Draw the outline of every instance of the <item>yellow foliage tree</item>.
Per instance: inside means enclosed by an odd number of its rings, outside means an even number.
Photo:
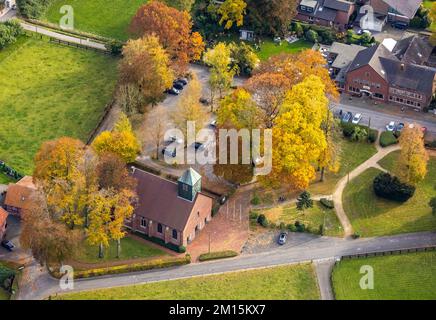
[[[421,127],[415,124],[414,125],[406,126],[402,131],[399,139],[399,143],[401,147],[400,155],[395,170],[395,174],[404,182],[415,185],[424,179],[427,173],[427,165],[429,158],[429,156],[425,148],[424,141],[424,135]]]
[[[136,136],[126,115],[122,113],[115,126],[113,131],[104,131],[95,139],[92,145],[95,151],[100,155],[107,152],[111,152],[119,156],[127,163],[133,162],[140,151],[140,144]]]
[[[225,21],[224,29],[229,29],[235,24],[242,27],[247,5],[244,0],[226,0],[218,7],[218,14],[222,16],[218,24],[222,25]]]

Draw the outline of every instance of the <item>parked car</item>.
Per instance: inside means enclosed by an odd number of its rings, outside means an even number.
[[[3,240],[1,243],[1,246],[5,248],[7,250],[11,252],[14,251],[15,247],[15,246],[11,241],[7,240]]]
[[[179,95],[180,93],[180,91],[174,87],[171,88],[165,91],[165,93],[173,95]]]
[[[399,123],[396,128],[397,133],[398,132],[401,132],[405,125],[403,124],[405,123]]]
[[[287,233],[285,232],[281,232],[278,238],[278,244],[280,245],[284,245],[286,243],[287,239]]]
[[[195,150],[199,150],[199,149],[203,148],[203,143],[197,142],[195,142],[194,145]]]
[[[162,150],[162,154],[173,158],[176,157],[176,148],[170,148],[166,147]]]
[[[386,126],[386,130],[391,132],[395,130],[396,126],[395,127],[395,123],[396,122],[392,121],[387,125]]]
[[[182,83],[175,81],[173,84],[173,88],[177,89],[178,90],[183,90],[184,87]]]
[[[179,82],[185,86],[188,84],[188,79],[186,78],[179,78],[175,81],[178,82]]]
[[[214,128],[217,126],[217,120],[213,120],[210,122],[210,126]]]
[[[358,124],[361,120],[362,118],[362,114],[360,113],[356,113],[352,120],[353,125],[354,124]]]
[[[391,25],[394,29],[395,28],[403,30],[407,29],[410,26],[405,22],[400,21],[396,21],[391,24]]]
[[[342,118],[342,122],[346,123],[350,122],[353,117],[353,114],[350,112],[348,112],[344,114]]]

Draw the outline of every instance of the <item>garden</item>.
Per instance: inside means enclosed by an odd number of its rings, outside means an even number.
[[[436,230],[436,216],[432,214],[432,210],[429,204],[430,199],[435,196],[436,166],[436,157],[431,157],[428,163],[428,171],[427,175],[423,181],[417,184],[416,189],[412,198],[405,202],[400,202],[384,199],[377,196],[374,191],[373,184],[374,178],[382,172],[378,169],[374,168],[370,168],[354,179],[346,188],[343,195],[343,201],[344,209],[348,216],[355,231],[361,235],[367,237],[389,235],[403,233]],[[380,161],[379,164],[388,171],[392,171],[399,155],[399,152],[393,152]]]
[[[54,298],[68,300],[156,300],[275,300],[315,300],[320,298],[314,270],[311,264],[297,265],[228,273],[218,275],[204,276],[178,280],[172,280],[132,286],[80,292],[70,294],[60,295]]]
[[[46,39],[39,39],[23,36],[16,42],[0,52],[0,85],[3,89],[0,93],[0,159],[22,174],[31,174],[33,169],[33,158],[40,145],[44,141],[64,136],[69,136],[86,141],[90,133],[95,127],[101,118],[104,108],[111,99],[117,76],[117,60],[110,56],[106,56],[99,53],[61,46],[49,43]]]
[[[388,256],[383,256],[361,259],[343,260],[338,262],[333,270],[332,279],[335,298],[341,300],[436,300],[436,294],[435,288],[436,284],[436,252],[432,251]],[[363,275],[360,272],[360,268],[364,265],[371,266],[374,271],[374,289],[368,290],[362,290],[359,284]]]

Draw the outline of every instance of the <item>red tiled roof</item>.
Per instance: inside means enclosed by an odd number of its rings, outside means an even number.
[[[8,215],[7,211],[6,211],[2,208],[0,206],[0,227],[2,227],[5,223],[7,219]]]
[[[33,193],[36,189],[35,185],[33,184],[32,177],[26,176],[18,182],[14,184],[10,184],[7,191],[6,196],[4,203],[7,206],[23,209],[27,209],[30,207],[31,203],[30,199]]]

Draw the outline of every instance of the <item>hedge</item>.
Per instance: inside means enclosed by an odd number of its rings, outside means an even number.
[[[101,276],[105,275],[118,274],[155,269],[164,268],[189,264],[191,262],[191,258],[189,254],[188,254],[183,257],[174,257],[154,260],[126,265],[115,266],[104,268],[100,268],[92,269],[81,271],[74,271],[74,277],[76,279],[85,278]],[[50,273],[56,278],[61,278],[63,275],[58,270]]]
[[[147,240],[155,243],[165,247],[169,249],[179,253],[183,253],[186,252],[186,248],[183,246],[179,246],[172,243],[164,243],[166,242],[162,239],[154,237],[151,237],[142,233],[135,231],[134,230],[134,234]]]
[[[376,176],[373,182],[373,188],[376,195],[383,198],[395,201],[401,202],[405,202],[413,196],[415,192],[415,187],[411,185],[401,182],[397,177],[393,176],[388,173],[381,173],[377,176]]]
[[[398,139],[395,136],[393,132],[389,131],[383,131],[380,137],[380,144],[382,147],[386,147],[398,143]]]
[[[367,126],[357,124],[349,123],[345,123],[341,122],[341,126],[343,133],[344,137],[349,138],[351,137],[354,132],[355,128],[358,127],[362,129],[365,129],[368,133],[368,141],[372,143],[374,143],[377,139],[379,133],[378,130],[369,128],[369,131]]]
[[[229,250],[225,251],[221,251],[213,252],[202,254],[199,257],[199,261],[203,262],[204,261],[220,259],[235,257],[239,254],[235,251]]]
[[[17,6],[21,15],[25,16],[24,17],[37,19],[41,17],[42,16],[53,1],[51,0],[17,0]]]
[[[321,204],[325,207],[329,209],[334,209],[334,202],[331,200],[329,200],[325,198],[321,198],[320,201]]]

